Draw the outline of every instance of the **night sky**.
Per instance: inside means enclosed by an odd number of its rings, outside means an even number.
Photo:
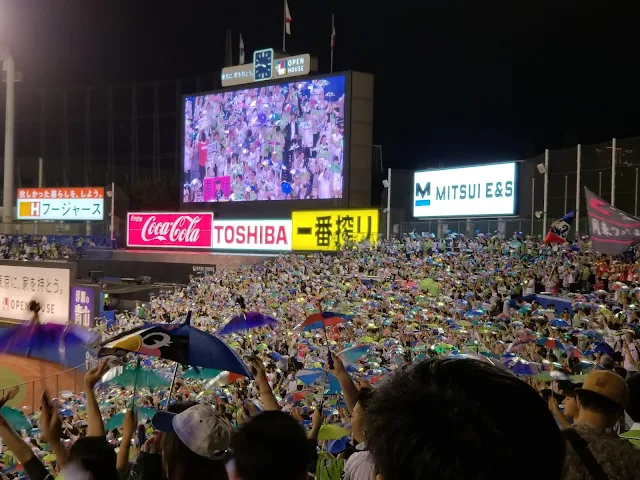
[[[335,71],[352,69],[376,74],[374,143],[383,145],[385,166],[405,168],[524,158],[541,153],[544,148],[554,149],[640,134],[637,19],[640,8],[618,2],[486,2],[470,1],[426,2],[387,2],[374,9],[374,3],[357,0],[314,2],[288,0],[292,18],[292,36],[287,37],[287,51],[293,54],[308,52],[319,57],[321,73],[329,70],[329,48],[332,11],[336,16]],[[223,65],[224,30],[229,29],[244,36],[248,59],[255,48],[282,47],[283,2],[279,0],[163,2],[144,0],[0,0],[0,33],[11,48],[26,82],[35,85],[101,84],[178,78],[217,72]]]

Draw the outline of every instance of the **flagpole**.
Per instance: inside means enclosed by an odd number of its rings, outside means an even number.
[[[286,11],[287,9],[286,0],[284,0],[283,11],[283,31],[282,48],[283,52],[286,52]]]
[[[330,46],[331,50],[330,55],[331,53],[330,62],[331,62],[330,69],[330,73],[333,73],[334,57],[334,53],[335,31],[335,16],[336,15],[332,14],[332,23],[331,40],[331,44]]]

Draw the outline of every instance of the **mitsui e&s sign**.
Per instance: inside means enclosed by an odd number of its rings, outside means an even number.
[[[414,193],[413,216],[418,217],[444,218],[457,217],[514,215],[516,211],[517,180],[516,162],[447,169],[414,172]]]

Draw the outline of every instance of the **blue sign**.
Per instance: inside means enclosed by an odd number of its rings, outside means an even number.
[[[93,328],[95,325],[95,318],[100,312],[96,310],[95,293],[93,288],[90,287],[74,286],[71,289],[71,295],[70,322],[74,324],[83,326],[87,328]]]

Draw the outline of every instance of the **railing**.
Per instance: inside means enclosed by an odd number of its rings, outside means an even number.
[[[19,391],[16,397],[9,405],[22,410],[25,415],[35,413],[39,409],[43,392],[46,388],[50,396],[54,398],[62,396],[62,393],[67,392],[77,393],[83,390],[83,381],[87,364],[83,364],[63,371],[24,383],[0,388],[1,396],[10,389],[18,387]]]

